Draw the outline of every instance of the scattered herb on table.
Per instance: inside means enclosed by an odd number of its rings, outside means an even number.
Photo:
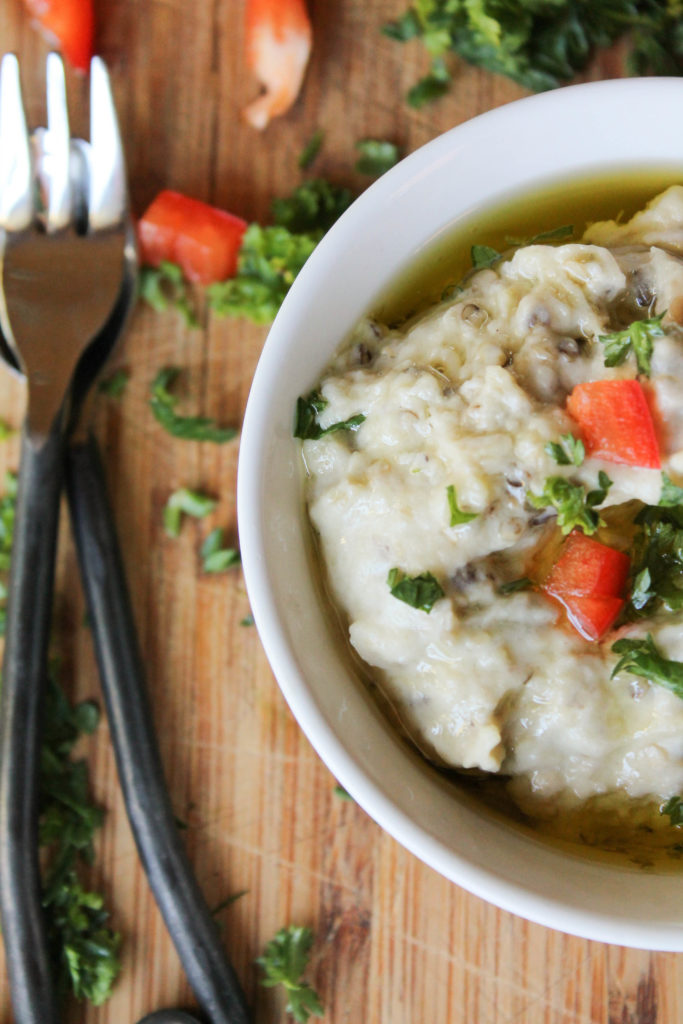
[[[189,283],[186,279],[180,266],[168,260],[163,260],[158,267],[144,266],[140,268],[138,288],[140,297],[158,312],[164,312],[169,309],[173,309],[180,313],[189,327],[198,327],[198,320]]]
[[[587,493],[582,485],[572,483],[564,476],[551,476],[546,479],[543,492],[539,495],[527,492],[527,501],[535,508],[555,507],[557,514],[557,521],[564,535],[576,528],[581,529],[587,535],[595,533],[604,523],[596,509],[605,499],[612,482],[602,469],[598,475],[598,488]]]
[[[186,488],[180,488],[171,494],[163,510],[163,520],[166,533],[173,538],[180,535],[181,520],[183,515],[188,515],[194,518],[203,518],[211,512],[217,504],[216,500],[200,492]]]
[[[353,798],[344,787],[338,784],[334,788],[333,792],[341,800],[353,802]]]
[[[306,1024],[311,1015],[323,1016],[324,1012],[319,996],[311,986],[302,979],[308,963],[310,950],[313,942],[313,931],[307,927],[291,925],[279,930],[266,947],[263,956],[257,958],[256,963],[263,967],[264,975],[260,983],[266,987],[285,986],[288,998],[286,1009],[299,1024]]]
[[[655,339],[665,336],[667,331],[662,325],[664,314],[653,318],[633,321],[626,329],[612,333],[598,336],[598,340],[605,348],[605,365],[611,367],[623,364],[629,354],[633,353],[635,357],[638,371],[649,378],[651,371],[651,360]]]
[[[125,369],[119,368],[107,377],[103,378],[98,385],[98,391],[108,397],[116,399],[120,398],[124,393],[128,383],[129,375]]]
[[[255,621],[252,614],[247,614],[240,622],[240,626],[245,627],[251,627],[255,625]]]
[[[275,226],[285,227],[291,233],[312,235],[317,241],[336,221],[352,202],[353,196],[348,188],[335,185],[325,179],[319,178],[312,178],[299,185],[289,196],[275,198],[270,205]]]
[[[179,415],[176,410],[179,399],[170,390],[180,373],[178,367],[165,367],[158,372],[151,385],[150,406],[156,419],[167,432],[176,437],[189,440],[224,443],[233,439],[238,434],[234,427],[220,427],[211,419],[204,417]]]
[[[387,582],[392,596],[419,610],[430,613],[435,603],[445,595],[443,589],[431,572],[425,572],[413,577],[408,577],[399,568],[393,568],[389,571]]]
[[[223,572],[230,568],[240,564],[240,553],[236,548],[226,547],[224,543],[224,532],[222,528],[217,527],[208,534],[202,545],[200,553],[202,561],[203,572],[216,574]]]
[[[319,422],[319,415],[326,407],[328,403],[317,391],[312,391],[307,397],[299,397],[297,403],[293,436],[305,440],[316,440],[328,435],[342,431],[348,431],[355,432],[365,420],[364,414],[357,414],[343,421],[339,421],[322,428]]]
[[[356,172],[366,175],[375,176],[381,176],[398,162],[400,158],[400,152],[398,147],[394,142],[369,138],[356,141],[356,149],[359,155],[355,165]]]
[[[545,451],[560,465],[573,465],[578,467],[583,463],[585,456],[585,447],[582,441],[570,433],[568,433],[560,436],[559,442],[548,442],[545,446]]]
[[[307,170],[314,162],[318,155],[322,147],[324,139],[324,132],[321,130],[316,130],[304,147],[299,157],[298,163],[301,170]]]
[[[449,88],[452,78],[444,59],[452,52],[469,63],[510,78],[529,90],[537,92],[557,87],[568,82],[585,67],[596,49],[607,47],[624,35],[628,35],[629,49],[626,69],[633,74],[680,75],[683,71],[683,31],[680,0],[604,0],[594,3],[578,3],[573,0],[553,0],[541,3],[530,0],[414,0],[398,19],[384,26],[383,33],[402,43],[416,39],[422,41],[432,60],[430,72],[408,93],[408,103],[417,106],[443,95]]]
[[[624,671],[646,679],[671,691],[678,697],[683,699],[683,662],[668,659],[664,657],[656,646],[650,633],[646,638],[630,639],[624,637],[613,644],[611,650],[620,657],[612,672],[612,678],[619,672]]]
[[[454,485],[448,485],[446,489],[449,508],[449,523],[450,527],[465,524],[470,522],[478,517],[478,513],[465,512],[459,508],[457,501],[457,493]]]

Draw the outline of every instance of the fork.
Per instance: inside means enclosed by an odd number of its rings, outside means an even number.
[[[4,242],[0,294],[0,356],[28,377],[28,412],[23,431],[17,517],[9,599],[0,728],[0,905],[16,1024],[52,1024],[57,1021],[42,919],[37,854],[37,760],[39,752],[38,720],[44,676],[60,489],[66,441],[83,422],[80,408],[99,370],[124,327],[135,296],[136,259],[133,228],[128,209],[122,148],[106,68],[96,57],[91,68],[91,143],[69,139],[62,61],[50,54],[47,70],[48,127],[34,132],[32,154],[21,101],[18,62],[10,54],[0,68],[0,226]],[[222,950],[215,926],[193,877],[174,826],[145,693],[141,659],[95,440],[82,431],[71,439],[66,460],[69,502],[120,777],[132,827],[151,885],[199,1001],[215,1024],[247,1024],[246,1004],[237,979]],[[195,1018],[178,1010],[162,1010],[144,1018],[147,1024],[196,1024]],[[47,308],[52,326],[65,313],[69,321],[60,333],[58,350],[44,335]],[[55,291],[56,281],[68,298],[67,309]],[[71,309],[77,300],[88,309]]]

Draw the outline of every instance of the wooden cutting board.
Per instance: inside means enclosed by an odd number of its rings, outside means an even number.
[[[143,646],[158,734],[176,814],[187,823],[186,846],[210,906],[246,889],[246,893],[219,915],[225,942],[260,1024],[285,1020],[283,994],[260,987],[254,959],[279,927],[291,923],[310,925],[315,934],[309,977],[322,998],[329,1024],[671,1024],[683,1019],[683,961],[671,954],[650,954],[573,938],[499,911],[441,878],[383,833],[358,807],[334,794],[335,783],[296,725],[271,675],[254,629],[240,624],[250,610],[240,571],[210,578],[199,571],[198,548],[211,527],[222,526],[236,542],[235,483],[238,444],[215,446],[173,440],[156,424],[148,408],[148,385],[162,364],[182,366],[189,409],[238,425],[266,330],[241,322],[203,317],[200,329],[188,329],[177,316],[140,308],[115,364],[130,370],[130,382],[122,400],[100,399],[96,419]],[[302,97],[292,112],[260,134],[243,124],[239,112],[259,90],[244,66],[242,0],[96,0],[99,51],[110,65],[127,151],[134,207],[140,212],[162,186],[174,188],[239,213],[247,219],[266,221],[272,197],[285,194],[302,179],[297,157],[316,129],[326,134],[314,172],[361,190],[368,182],[353,172],[355,141],[368,136],[395,140],[406,153],[471,116],[525,94],[505,80],[462,66],[449,98],[415,112],[401,98],[428,64],[417,45],[400,46],[380,35],[380,25],[402,11],[405,0],[310,0],[316,43]],[[159,1007],[194,1002],[138,862],[119,793],[106,723],[83,748],[91,764],[96,796],[107,812],[92,880],[107,893],[123,943],[123,970],[111,1001],[99,1010],[72,1005],[64,1020],[89,1024],[126,1024]],[[63,525],[55,632],[65,685],[75,698],[97,696],[98,682],[71,540]],[[31,29],[21,0],[3,0],[0,10],[1,49],[20,53],[30,121],[42,121],[45,44]],[[178,540],[164,535],[161,510],[171,490],[187,484],[217,496],[218,507],[205,522],[186,521]],[[0,369],[0,415],[15,426],[22,420],[23,387]],[[87,87],[71,73],[68,82],[74,132],[87,132]],[[600,59],[587,78],[620,75],[619,51]],[[18,446],[13,439],[0,446],[0,466],[16,467]],[[11,1020],[6,984],[0,984],[0,1021]]]

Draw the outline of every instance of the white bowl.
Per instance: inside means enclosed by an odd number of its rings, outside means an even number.
[[[395,735],[341,652],[311,564],[309,528],[302,499],[300,443],[291,436],[296,398],[312,389],[340,341],[397,273],[460,220],[504,200],[505,196],[556,180],[633,167],[640,151],[651,168],[683,170],[683,141],[677,128],[683,108],[683,79],[632,79],[575,86],[512,103],[455,128],[409,156],[367,190],[325,236],[296,280],[270,332],[254,378],[243,427],[238,476],[238,514],[243,565],[254,618],[274,674],[299,724],[329,769],[369,815],[415,855],[457,884],[505,909],[542,924],[596,940],[659,950],[683,951],[683,883],[666,872],[580,856],[526,834],[460,795]]]

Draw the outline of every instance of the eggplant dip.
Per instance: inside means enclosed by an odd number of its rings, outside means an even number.
[[[626,223],[594,223],[580,241],[539,238],[502,255],[481,245],[473,250],[475,268],[451,297],[396,330],[364,320],[311,394],[299,399],[295,434],[303,439],[308,512],[318,539],[327,585],[348,629],[349,639],[417,746],[438,765],[500,775],[522,813],[543,820],[614,794],[655,804],[672,817],[683,785],[683,187],[672,186]]]

